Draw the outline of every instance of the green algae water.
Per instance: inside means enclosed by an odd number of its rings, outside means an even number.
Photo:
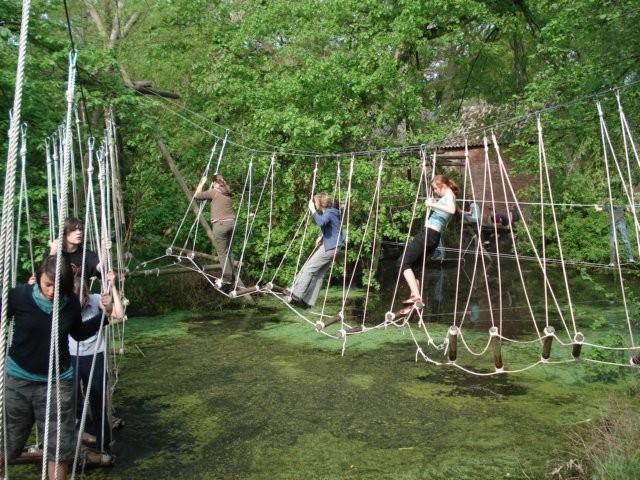
[[[449,366],[434,366],[415,359],[416,346],[405,328],[389,328],[347,338],[345,356],[341,356],[342,342],[318,334],[277,299],[262,296],[257,307],[244,308],[234,305],[203,314],[182,311],[163,316],[131,318],[127,324],[126,355],[121,359],[116,401],[117,415],[126,419],[126,426],[116,433],[117,466],[108,470],[86,471],[87,478],[136,479],[531,479],[545,478],[568,452],[569,435],[573,427],[600,419],[609,398],[622,395],[639,371],[577,362],[559,365],[542,365],[523,373],[485,377],[469,375]],[[515,267],[505,270],[502,293],[496,290],[494,277],[487,277],[490,295],[482,282],[476,290],[463,328],[471,347],[479,349],[486,341],[492,308],[502,299],[504,336],[525,340],[535,336],[522,290],[516,287]],[[593,278],[574,274],[571,279],[578,326],[589,339],[623,343],[628,333],[612,273]],[[427,324],[434,339],[441,341],[451,320],[457,269],[434,269],[427,275]],[[524,365],[540,356],[540,344],[503,345],[505,367]],[[394,284],[390,281],[370,302],[372,324],[383,319]],[[459,345],[459,363],[480,372],[493,371],[491,356],[473,357]],[[539,279],[530,271],[527,282],[537,314],[544,305]],[[349,301],[349,318],[360,318],[364,294],[358,291]],[[570,351],[554,344],[552,359],[567,358]],[[328,304],[334,308],[340,303],[341,291],[331,290]],[[624,361],[629,355],[613,353],[603,359]],[[428,354],[443,362],[443,352],[433,351]],[[561,326],[557,313],[551,320]]]

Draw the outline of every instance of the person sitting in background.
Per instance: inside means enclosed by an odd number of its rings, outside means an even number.
[[[500,228],[509,226],[510,220],[510,215],[506,213],[495,213],[492,207],[490,213],[491,213],[488,219],[489,227],[483,228],[483,241],[484,245],[490,245],[495,236],[495,228],[492,226],[496,225]]]
[[[465,224],[470,224],[475,225],[478,221],[480,217],[480,209],[479,205],[475,202],[471,202],[469,205],[469,210],[464,212],[463,213],[463,220]]]
[[[111,426],[109,420],[109,412],[105,411],[105,393],[109,391],[108,379],[105,375],[105,353],[106,343],[104,335],[99,332],[82,341],[76,341],[72,336],[68,337],[72,365],[76,366],[76,380],[79,386],[76,391],[77,404],[76,418],[78,422],[81,420],[84,403],[84,397],[81,392],[89,396],[89,415],[87,415],[83,437],[96,445],[101,451],[109,453],[111,440]],[[90,294],[85,284],[81,290],[79,276],[74,280],[74,293],[79,297],[82,310],[82,322],[93,322],[104,315],[118,322],[124,319],[124,311],[120,296],[116,286],[116,276],[111,270],[107,275],[107,279],[111,288],[111,294]],[[93,376],[89,384],[94,352],[96,357]]]

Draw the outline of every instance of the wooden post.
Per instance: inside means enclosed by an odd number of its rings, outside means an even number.
[[[343,338],[347,336],[348,335],[364,332],[367,330],[365,326],[361,325],[357,325],[357,326],[350,327],[342,329],[340,329],[337,333],[338,338]]]
[[[215,241],[212,230],[209,224],[203,216],[199,214],[199,208],[196,202],[191,202],[193,194],[179,171],[175,162],[167,147],[157,135],[155,139],[158,147],[163,157],[175,179],[190,203],[192,210],[196,216],[203,230],[212,244],[212,246],[215,245]]]
[[[315,324],[315,327],[317,331],[319,331],[323,330],[328,326],[333,324],[343,319],[343,314],[341,311],[340,313],[322,320],[318,320]]]
[[[458,327],[454,325],[451,325],[448,331],[448,357],[450,362],[455,362],[457,357],[457,339],[459,331]]]
[[[257,292],[261,289],[258,285],[254,285],[254,286],[243,288],[239,288],[230,292],[230,296],[233,298],[240,296],[249,294]]]
[[[288,296],[291,292],[285,288],[275,285],[271,282],[269,282],[265,285],[264,290],[268,292],[272,291],[283,294]]]
[[[131,271],[126,273],[126,277],[153,276],[192,273],[199,273],[196,271],[179,264],[175,264],[162,269],[158,268]],[[213,264],[211,265],[205,265],[200,267],[203,272],[221,272],[222,266],[218,264]]]
[[[555,331],[554,327],[549,326],[544,329],[545,336],[543,340],[543,347],[541,356],[543,360],[548,360],[550,357],[552,342],[554,337]]]
[[[584,341],[584,336],[581,332],[577,332],[575,335],[573,340],[572,353],[573,358],[578,359],[581,353],[581,351],[582,345]]]
[[[495,368],[500,372],[503,368],[503,362],[501,354],[501,339],[498,330],[496,326],[490,328],[489,332],[491,340],[490,340],[493,352]]]

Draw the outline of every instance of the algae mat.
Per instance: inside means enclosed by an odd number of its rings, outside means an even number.
[[[184,312],[162,317],[131,319],[128,325],[128,355],[122,359],[116,402],[119,416],[125,417],[126,425],[117,435],[117,466],[111,470],[88,472],[88,478],[137,479],[436,479],[544,478],[567,447],[566,436],[572,425],[598,418],[608,397],[623,388],[622,382],[615,384],[586,383],[581,368],[546,366],[524,374],[486,378],[473,377],[450,369],[414,362],[415,347],[402,332],[381,332],[382,339],[363,340],[341,358],[339,342],[319,336],[269,298],[258,308],[221,312],[200,316]]]

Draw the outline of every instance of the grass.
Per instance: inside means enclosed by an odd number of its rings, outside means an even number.
[[[552,477],[561,480],[637,480],[640,476],[640,398],[638,381],[634,379],[627,393],[609,397],[604,416],[581,425],[573,430],[569,435],[570,448],[566,456],[567,460],[554,470]]]

